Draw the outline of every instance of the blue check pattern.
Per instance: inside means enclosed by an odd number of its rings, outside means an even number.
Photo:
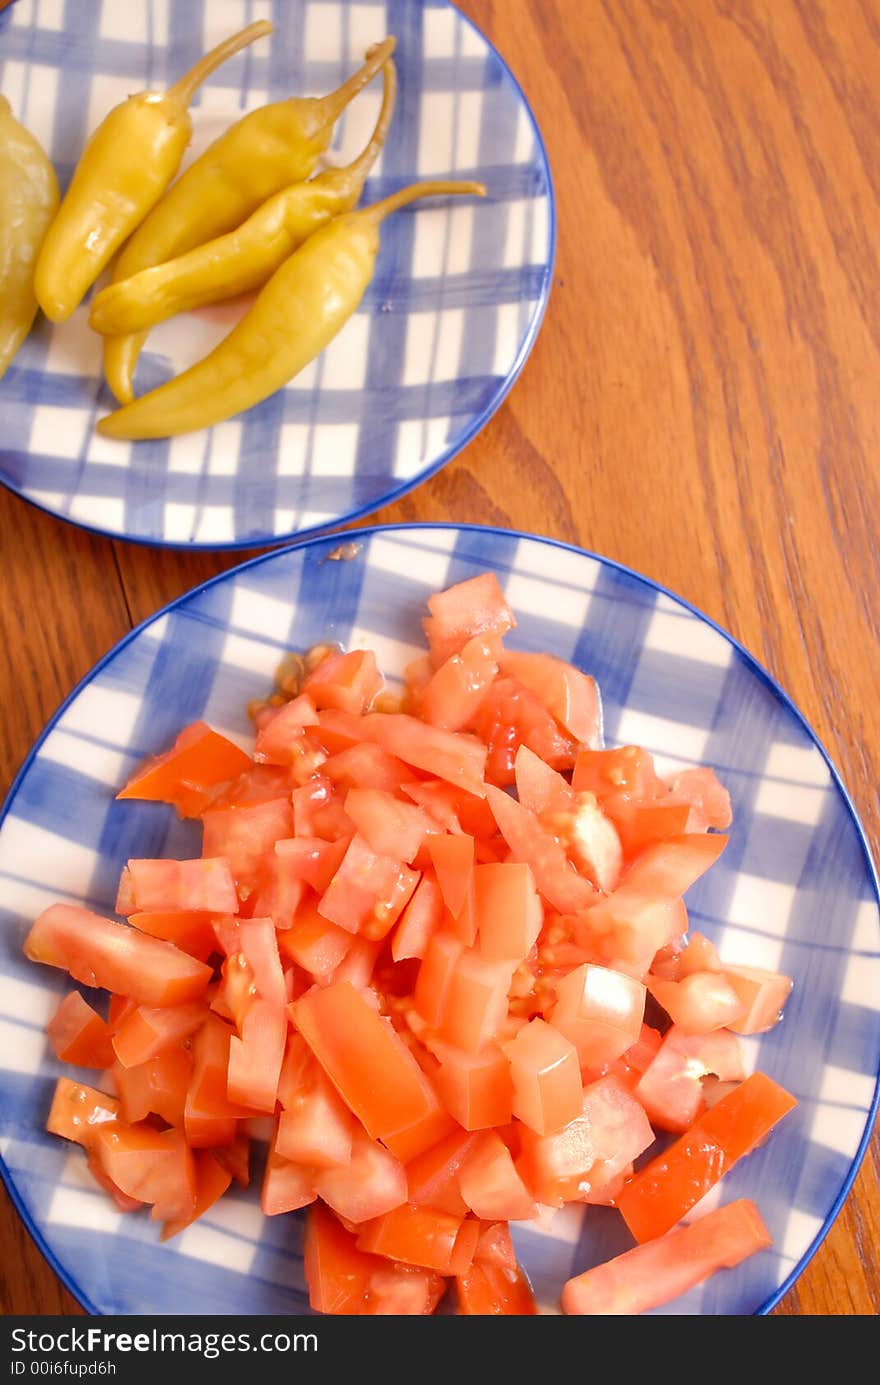
[[[81,1153],[42,1133],[54,1083],[61,1070],[48,1049],[42,1027],[68,984],[64,976],[24,961],[20,944],[36,912],[59,897],[112,911],[119,871],[128,857],[198,853],[198,831],[161,805],[114,802],[115,789],[145,756],[165,748],[183,724],[200,716],[247,745],[246,702],[265,693],[282,653],[326,640],[373,648],[388,675],[398,674],[421,645],[420,619],[430,592],[488,569],[497,572],[520,621],[511,641],[522,649],[549,650],[594,672],[603,687],[607,740],[646,744],[664,772],[703,761],[716,766],[734,801],[735,819],[729,849],[687,898],[691,920],[719,945],[723,959],[782,969],[796,984],[781,1025],[747,1042],[748,1060],[791,1089],[800,1102],[765,1147],[740,1164],[719,1190],[724,1199],[754,1198],[774,1237],[774,1248],[719,1276],[666,1310],[677,1313],[750,1314],[770,1304],[825,1232],[852,1177],[871,1122],[880,1056],[880,940],[875,876],[861,832],[839,780],[797,712],[752,659],[692,610],[626,570],[550,541],[474,527],[416,526],[356,532],[353,555],[335,536],[265,556],[184,597],[117,646],[57,714],[10,795],[0,833],[0,1148],[8,1182],[43,1246],[84,1301],[102,1312],[304,1312],[301,1215],[262,1218],[255,1190],[231,1193],[201,1221],[164,1247],[146,1215],[121,1216],[90,1182]],[[563,1279],[627,1247],[627,1236],[617,1212],[591,1207],[585,1215],[566,1208],[547,1225],[517,1227],[516,1241],[544,1309],[553,1311]]]
[[[41,319],[0,385],[0,481],[51,513],[104,533],[146,543],[212,547],[252,546],[302,534],[374,509],[430,474],[470,440],[501,402],[532,347],[549,291],[554,243],[552,188],[543,146],[524,97],[498,53],[444,0],[189,0],[18,0],[0,16],[0,90],[48,150],[65,187],[89,133],[112,106],[133,90],[165,86],[219,39],[258,18],[271,17],[276,31],[222,67],[194,99],[195,152],[246,111],[293,94],[319,94],[332,89],[361,62],[366,46],[389,32],[398,38],[399,98],[389,142],[364,191],[368,203],[420,177],[482,179],[487,199],[451,199],[401,211],[385,223],[375,277],[352,321],[312,366],[274,396],[232,421],[182,438],[132,444],[99,438],[93,425],[114,403],[101,375],[100,340],[87,327],[88,304],[55,328]],[[235,319],[221,307],[162,324],[151,336],[135,381],[139,394],[205,355]],[[379,109],[379,81],[359,97],[340,122],[330,159],[346,163],[363,144]]]

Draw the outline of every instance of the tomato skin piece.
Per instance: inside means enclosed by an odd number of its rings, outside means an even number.
[[[482,798],[485,790],[484,778],[487,750],[475,737],[430,726],[406,714],[372,713],[363,718],[365,735],[391,753],[413,767]]]
[[[46,1126],[47,1131],[88,1148],[92,1145],[98,1130],[103,1126],[118,1121],[121,1106],[117,1100],[83,1084],[77,1083],[65,1078],[59,1078],[56,1084]]]
[[[126,915],[138,912],[172,912],[176,910],[212,913],[236,913],[238,908],[238,900],[228,862],[221,857],[209,858],[184,861],[165,859],[143,860],[129,860],[121,875],[115,912]]]
[[[568,1281],[562,1292],[562,1307],[565,1314],[588,1315],[634,1315],[662,1305],[680,1296],[721,1268],[732,1268],[751,1255],[772,1245],[772,1239],[753,1202],[743,1199],[715,1209],[699,1220],[637,1247]]]
[[[501,659],[502,672],[515,678],[539,698],[563,728],[579,744],[598,750],[602,743],[602,712],[600,695],[595,679],[552,655],[505,650]]]
[[[538,1017],[521,1028],[513,1040],[502,1046],[510,1061],[513,1090],[513,1114],[540,1135],[550,1135],[581,1115],[582,1090],[577,1052],[573,1044],[554,1028]]]
[[[631,1232],[640,1243],[661,1236],[678,1222],[740,1158],[749,1153],[797,1103],[793,1097],[764,1074],[755,1072],[726,1097],[701,1115],[691,1128],[663,1153],[644,1166],[622,1190],[617,1204]]]
[[[261,1187],[260,1207],[264,1216],[273,1216],[298,1210],[315,1202],[314,1171],[283,1159],[273,1149],[268,1155]]]
[[[206,1018],[207,1010],[202,1002],[168,1008],[139,1006],[129,1014],[113,1035],[112,1042],[113,1052],[124,1068],[145,1063],[167,1048],[174,1047],[195,1031]]]
[[[536,817],[501,790],[491,785],[486,785],[487,800],[500,830],[516,860],[527,863],[531,868],[538,890],[552,907],[562,914],[577,914],[595,902],[596,892],[590,883],[579,876],[567,860],[564,852],[551,835],[542,828]]]
[[[360,715],[367,709],[384,686],[384,680],[379,672],[374,654],[368,650],[353,650],[346,653],[334,652],[326,656],[306,678],[302,685],[302,692],[310,697],[315,707],[319,709],[333,708],[354,715]]]
[[[520,963],[530,953],[540,933],[543,921],[543,909],[531,869],[527,864],[519,862],[480,864],[474,867],[475,910],[480,954],[491,960],[513,960]]]
[[[284,1004],[276,1004],[257,996],[252,1001],[245,1016],[240,1037],[232,1035],[230,1039],[227,1090],[230,1102],[274,1114],[279,1078],[284,1055],[287,1026],[287,1012]]]
[[[71,991],[64,998],[47,1026],[47,1033],[54,1052],[58,1059],[78,1066],[105,1069],[111,1066],[114,1059],[110,1027],[85,1000],[78,991]]]
[[[647,985],[653,997],[667,1013],[674,1025],[689,1034],[705,1034],[721,1028],[731,1027],[745,1015],[745,1006],[740,996],[723,973],[709,972],[694,972],[677,981],[648,976]]]
[[[345,1102],[373,1139],[383,1139],[407,1131],[440,1109],[436,1094],[414,1058],[389,1021],[383,1018],[360,991],[347,982],[335,982],[324,988],[314,987],[290,1007],[294,1022]],[[382,1074],[381,1083],[377,1082],[377,1074]]]
[[[351,1162],[346,1166],[315,1171],[315,1188],[318,1195],[341,1217],[358,1224],[383,1215],[404,1204],[407,1199],[407,1180],[404,1166],[394,1155],[372,1140],[356,1125],[353,1134]]]
[[[468,1209],[460,1192],[457,1177],[461,1164],[476,1140],[476,1134],[458,1129],[406,1164],[409,1203],[416,1205],[431,1207],[463,1220]]]
[[[463,1315],[536,1315],[537,1309],[532,1291],[522,1270],[518,1268],[512,1269],[486,1262],[476,1260],[464,1275],[457,1277],[456,1284],[459,1313]]]
[[[449,658],[460,651],[467,642],[477,636],[493,636],[499,639],[516,626],[516,621],[494,573],[484,572],[433,595],[428,600],[429,616],[424,618],[422,623],[429,645],[431,660],[436,669]]]
[[[581,1068],[597,1069],[621,1056],[638,1040],[644,1015],[646,991],[642,983],[615,970],[591,964],[581,964],[556,984],[557,1001],[550,1015],[554,1027],[575,1046]]]
[[[358,1249],[390,1259],[432,1270],[443,1275],[450,1274],[458,1235],[463,1223],[462,1219],[437,1209],[405,1203],[380,1217],[362,1224],[356,1242]]]
[[[476,1142],[467,1153],[458,1172],[458,1181],[463,1199],[472,1212],[481,1220],[528,1220],[536,1215],[535,1202],[517,1170],[509,1150],[495,1131],[485,1131],[478,1136]]]
[[[129,924],[140,931],[173,944],[200,962],[205,962],[216,949],[216,941],[211,922],[211,915],[203,912],[151,912],[135,912],[128,917]]]
[[[139,1003],[158,1006],[175,1005],[196,999],[205,991],[212,974],[210,969],[168,943],[75,906],[56,904],[44,911],[34,923],[24,943],[25,954],[30,960],[66,969],[74,979],[89,987],[100,987],[129,997]]]
[[[476,1131],[508,1124],[512,1117],[513,1090],[508,1059],[497,1044],[489,1045],[477,1054],[470,1054],[446,1045],[434,1044],[441,1063],[434,1080],[442,1101],[455,1120],[467,1131]]]
[[[443,918],[444,908],[442,892],[434,877],[426,873],[421,878],[411,898],[405,908],[396,926],[391,946],[393,960],[397,962],[412,958],[423,959],[431,938],[440,926]]]
[[[181,731],[171,749],[149,760],[127,783],[117,795],[117,799],[135,799],[166,802],[176,805],[182,817],[197,817],[210,801],[210,790],[241,775],[252,766],[252,759],[235,744],[212,729],[204,722],[196,722]]]
[[[793,979],[782,974],[746,966],[724,966],[723,971],[726,980],[736,992],[743,1006],[743,1013],[734,1021],[729,1021],[728,1027],[736,1033],[745,1035],[765,1032],[774,1027],[782,1016],[782,1012],[793,987]]]
[[[206,1212],[225,1194],[232,1180],[232,1173],[209,1150],[199,1150],[193,1155],[195,1171],[195,1202],[191,1215],[182,1219],[167,1221],[163,1227],[161,1238],[163,1242],[180,1233]]]
[[[497,656],[499,652],[498,641],[478,635],[468,641],[459,652],[450,656],[436,671],[420,692],[420,713],[425,722],[450,731],[459,731],[471,722],[485,698],[498,671]]]

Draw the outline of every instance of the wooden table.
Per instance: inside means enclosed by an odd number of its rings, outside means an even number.
[[[461,6],[494,41],[525,87],[547,142],[559,203],[558,259],[551,302],[537,346],[511,396],[465,453],[419,489],[372,518],[382,521],[455,519],[531,529],[597,550],[667,584],[727,627],[788,689],[832,753],[876,847],[880,825],[880,745],[877,733],[880,470],[880,0],[467,0]],[[133,625],[188,588],[239,561],[242,555],[154,551],[96,538],[40,514],[4,491],[0,495],[0,625],[3,647],[0,789],[4,790],[43,724],[79,678]],[[870,1314],[880,1310],[878,1138],[825,1245],[778,1309],[781,1314]],[[0,1194],[0,1309],[12,1313],[80,1312],[30,1241],[9,1202]]]

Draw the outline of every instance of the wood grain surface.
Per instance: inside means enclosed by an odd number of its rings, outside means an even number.
[[[527,92],[547,142],[558,200],[559,240],[553,295],[535,351],[505,404],[460,458],[375,519],[475,521],[532,530],[589,547],[659,579],[723,624],[772,671],[810,719],[841,771],[876,848],[880,826],[880,742],[877,735],[880,474],[880,0],[464,0],[461,6],[495,42]],[[241,555],[148,550],[91,537],[0,492],[1,789],[5,789],[44,722],[77,680],[129,627],[199,581],[239,562]],[[823,1246],[777,1311],[789,1315],[871,1315],[880,1310],[880,1193],[876,1136],[853,1190]],[[34,1248],[8,1200],[0,1193],[0,1309],[8,1313],[80,1312]]]

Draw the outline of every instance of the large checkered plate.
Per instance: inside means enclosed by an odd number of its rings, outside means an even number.
[[[356,517],[392,500],[439,468],[471,440],[506,396],[535,340],[550,287],[555,233],[551,179],[540,134],[516,80],[490,44],[447,0],[18,0],[0,16],[0,91],[48,151],[65,187],[87,136],[114,104],[140,88],[162,89],[218,40],[258,18],[271,17],[276,31],[219,69],[195,97],[192,157],[245,112],[292,94],[317,95],[332,89],[361,62],[367,45],[391,32],[398,38],[399,98],[388,144],[366,185],[364,201],[369,203],[416,179],[447,176],[485,181],[489,196],[423,203],[386,220],[375,277],[354,317],[319,358],[276,395],[234,419],[175,439],[130,443],[101,438],[94,421],[115,405],[102,377],[100,340],[87,326],[87,303],[57,327],[41,319],[0,384],[0,482],[55,515],[104,534],[150,544],[221,548],[273,543]],[[206,355],[242,310],[230,304],[175,318],[152,332],[135,380],[138,394]],[[345,164],[362,147],[378,113],[382,85],[378,79],[352,105],[338,126],[329,161]]]
[[[81,1153],[42,1133],[55,1079],[63,1070],[49,1052],[43,1027],[69,980],[23,959],[20,944],[34,915],[58,898],[112,911],[119,872],[127,858],[198,853],[198,829],[163,806],[114,801],[114,792],[143,757],[166,747],[183,724],[200,717],[249,745],[248,700],[265,694],[284,651],[326,640],[373,649],[392,680],[422,646],[420,619],[430,592],[488,569],[496,572],[520,621],[509,642],[518,649],[551,651],[596,674],[603,691],[608,742],[639,742],[654,751],[662,771],[704,762],[715,766],[731,793],[736,816],[728,850],[687,898],[692,921],[719,945],[724,959],[784,970],[796,980],[783,1022],[770,1033],[746,1041],[749,1060],[793,1091],[800,1104],[763,1148],[737,1166],[720,1189],[722,1198],[754,1197],[774,1237],[774,1248],[717,1277],[668,1308],[675,1313],[745,1314],[766,1311],[792,1281],[823,1237],[849,1188],[870,1129],[880,1051],[880,945],[876,878],[862,833],[837,774],[794,706],[750,656],[696,611],[627,570],[560,544],[500,531],[454,526],[408,526],[355,532],[356,554],[341,558],[336,535],[263,556],[193,591],[139,628],[112,651],[64,704],[32,752],[10,794],[0,836],[0,1145],[8,1185],[41,1248],[83,1303],[105,1312],[304,1312],[301,1215],[262,1218],[256,1193],[233,1193],[167,1246],[146,1215],[119,1215],[91,1182]],[[522,1224],[515,1238],[542,1305],[552,1311],[564,1278],[630,1244],[616,1211],[590,1207],[585,1218],[566,1208],[545,1228]]]

